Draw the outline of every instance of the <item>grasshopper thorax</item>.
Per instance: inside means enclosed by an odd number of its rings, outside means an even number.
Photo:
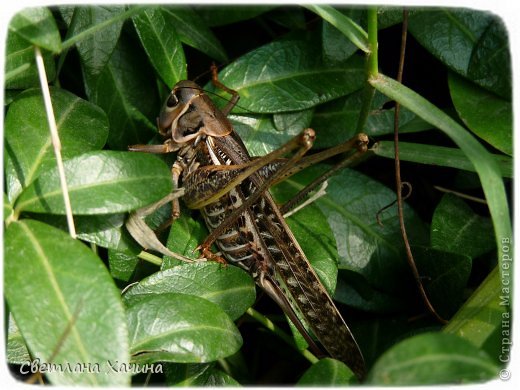
[[[232,126],[226,117],[214,104],[204,92],[202,88],[192,81],[184,80],[177,83],[164,103],[157,121],[161,133],[172,137],[172,139],[176,144],[181,145],[189,142],[193,140],[207,136],[220,137],[230,134],[232,130]]]

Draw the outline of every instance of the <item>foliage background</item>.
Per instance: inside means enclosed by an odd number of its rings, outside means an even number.
[[[203,86],[212,61],[221,66],[220,79],[242,97],[231,119],[252,155],[264,155],[309,125],[317,131],[316,149],[330,147],[349,138],[362,128],[374,142],[370,159],[329,179],[327,194],[289,219],[289,224],[325,285],[331,290],[362,349],[369,368],[367,384],[419,384],[481,381],[496,377],[503,364],[505,332],[502,321],[509,318],[509,308],[499,296],[511,296],[502,283],[511,271],[504,255],[513,249],[507,239],[511,238],[508,205],[502,188],[509,189],[512,169],[511,73],[507,34],[501,21],[492,15],[470,10],[411,10],[404,83],[443,111],[436,111],[409,91],[390,86],[388,90],[367,67],[363,49],[367,26],[367,9],[342,7],[339,14],[327,7],[248,6],[244,7],[173,6],[145,7],[73,6],[24,10],[10,21],[6,52],[4,142],[4,265],[8,323],[7,356],[15,376],[25,362],[35,359],[48,363],[79,362],[98,363],[103,373],[48,373],[45,379],[54,384],[124,384],[213,385],[298,383],[304,385],[356,383],[349,369],[337,360],[324,359],[312,365],[299,350],[306,348],[294,333],[296,347],[279,341],[279,332],[292,332],[279,308],[256,291],[249,276],[235,267],[212,264],[179,265],[172,259],[143,254],[123,226],[127,213],[160,199],[172,189],[169,171],[172,158],[125,152],[128,144],[161,142],[153,124],[165,96],[178,79],[195,78]],[[374,219],[378,211],[393,201],[393,98],[403,102],[400,120],[402,176],[414,186],[405,210],[407,226],[422,279],[433,305],[449,323],[443,327],[428,315],[418,294],[403,253],[395,206],[382,212],[382,227]],[[60,190],[35,63],[33,45],[43,48],[79,240],[68,237]],[[397,68],[402,12],[399,8],[378,10],[379,70],[393,78]],[[206,234],[196,212],[186,211],[163,238],[171,250],[190,256]],[[288,199],[307,182],[331,167],[322,163],[272,189],[280,203]],[[163,363],[164,374],[141,375],[113,371],[106,363]],[[443,187],[488,200],[488,207],[436,189]],[[170,213],[166,208],[149,219],[150,226],[159,226]],[[365,100],[368,79],[377,90],[372,101]],[[272,332],[259,323],[269,317],[280,329]],[[352,31],[352,20],[362,28]]]

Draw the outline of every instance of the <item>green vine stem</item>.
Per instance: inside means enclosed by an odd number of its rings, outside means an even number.
[[[377,35],[378,31],[377,18],[377,7],[370,7],[367,14],[368,24],[368,37],[369,49],[367,53],[367,61],[366,65],[367,69],[367,80],[374,76],[377,76],[378,72],[378,39]],[[370,112],[375,90],[371,84],[367,82],[364,88],[363,95],[363,101],[356,127],[356,132],[363,132],[365,126]]]

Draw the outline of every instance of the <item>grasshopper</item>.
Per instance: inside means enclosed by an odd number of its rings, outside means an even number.
[[[181,81],[176,84],[166,100],[157,120],[159,132],[167,139],[162,145],[132,145],[128,150],[155,153],[177,152],[177,158],[171,169],[175,192],[164,199],[131,215],[126,225],[131,234],[144,247],[186,261],[190,260],[172,252],[163,246],[142,219],[167,202],[172,202],[172,221],[180,215],[179,196],[191,209],[200,209],[210,234],[198,248],[206,259],[223,260],[209,249],[214,242],[226,261],[241,267],[251,274],[256,283],[281,307],[305,338],[311,349],[317,353],[321,351],[311,333],[331,356],[346,363],[359,378],[363,377],[365,370],[363,356],[350,330],[308,261],[268,190],[274,184],[310,165],[344,151],[353,151],[347,160],[355,161],[367,150],[368,136],[361,134],[331,150],[303,157],[313,144],[315,133],[312,129],[307,129],[278,149],[262,157],[252,159],[227,117],[240,98],[238,93],[221,84],[213,67],[213,84],[232,95],[224,109],[218,109],[202,89],[193,81]],[[291,158],[283,157],[292,152]]]

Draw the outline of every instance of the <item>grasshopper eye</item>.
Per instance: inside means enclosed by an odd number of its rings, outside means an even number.
[[[176,92],[172,92],[166,102],[167,107],[171,108],[176,106],[179,102],[179,100],[175,93]]]

